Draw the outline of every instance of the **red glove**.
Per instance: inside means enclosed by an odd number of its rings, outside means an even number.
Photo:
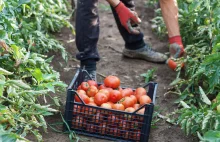
[[[141,20],[140,20],[135,12],[133,12],[129,9],[121,2],[115,7],[115,9],[119,17],[121,24],[125,27],[128,32],[133,34],[137,34],[141,33],[139,31],[134,29],[131,24],[131,23],[140,24],[141,22]]]
[[[178,58],[183,56],[184,52],[184,48],[182,43],[182,39],[181,36],[176,36],[169,38],[170,47],[169,48],[170,52],[170,56],[174,58]]]
[[[170,53],[170,57],[172,57],[168,59],[167,62],[168,66],[173,70],[175,70],[176,69],[178,64],[181,64],[181,68],[185,67],[184,66],[184,63],[176,63],[173,58],[179,58],[183,56],[184,54],[184,48],[182,42],[181,36],[175,36],[170,38],[169,37],[170,48],[169,46]]]

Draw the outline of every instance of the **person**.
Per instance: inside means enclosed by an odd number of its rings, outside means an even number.
[[[144,37],[143,33],[135,28],[141,21],[135,11],[135,6],[133,0],[106,0],[110,5],[119,31],[125,42],[125,47],[123,50],[123,55],[127,57],[143,59],[152,62],[161,63],[165,63],[167,60],[167,56],[161,53],[155,51],[144,41]],[[99,38],[99,34],[100,30],[99,27],[98,4],[98,0],[77,0],[76,21],[76,45],[79,52],[77,53],[76,57],[80,62],[80,66],[87,70],[92,79],[96,80],[96,64],[100,59],[97,48],[97,43]],[[183,47],[180,34],[179,35],[178,18],[178,11],[177,6],[175,0],[161,0],[160,2],[163,15],[168,31],[170,46],[170,52],[172,58],[176,58],[180,57],[183,53]]]

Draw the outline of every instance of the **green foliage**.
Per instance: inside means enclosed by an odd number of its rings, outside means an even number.
[[[180,115],[178,121],[181,127],[187,135],[189,134],[193,134],[195,135],[199,133],[201,137],[204,136],[204,141],[209,141],[210,132],[216,131],[219,132],[220,128],[219,119],[220,115],[217,111],[216,108],[219,104],[220,101],[211,101],[218,99],[218,94],[220,91],[220,58],[219,54],[220,44],[220,26],[219,28],[220,19],[219,15],[220,9],[220,0],[178,0],[179,10],[179,21],[182,38],[184,43],[185,47],[186,54],[185,59],[179,59],[185,62],[186,67],[185,71],[184,78],[180,77],[182,72],[179,70],[176,80],[172,84],[175,88],[178,95],[179,93],[179,99],[175,102],[180,104],[185,108],[179,109]],[[161,9],[156,10],[157,16],[152,20],[153,24],[153,29],[159,36],[164,37],[167,33],[165,25],[162,17],[161,16]],[[219,141],[216,137],[216,139],[212,141]]]
[[[154,74],[156,70],[157,69],[151,69],[146,72],[148,73],[144,73],[140,75],[143,77],[144,77],[145,81],[145,83],[149,83],[148,82],[153,80],[155,78]]]
[[[43,54],[51,50],[60,51],[65,60],[67,56],[66,51],[62,45],[50,35],[50,32],[56,32],[65,26],[72,29],[72,25],[68,22],[69,14],[65,0],[48,0],[50,1],[43,0],[39,1],[35,0],[0,0],[0,64],[0,141],[28,141],[25,137],[30,133],[36,136],[37,141],[42,141],[42,137],[39,131],[40,127],[47,131],[47,124],[44,117],[59,112],[56,109],[60,106],[58,97],[49,96],[50,92],[60,92],[65,90],[66,86],[60,79],[60,75],[49,65],[53,57],[49,58]],[[52,104],[47,104],[46,98],[55,102]],[[41,96],[46,101],[43,103],[38,100]]]

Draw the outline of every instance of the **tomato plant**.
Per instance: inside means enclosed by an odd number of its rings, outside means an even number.
[[[202,136],[206,134],[211,131],[215,131],[220,132],[219,123],[220,122],[219,118],[220,116],[215,108],[220,104],[211,101],[219,96],[220,89],[219,80],[220,76],[219,72],[220,58],[219,54],[220,50],[220,31],[219,24],[220,20],[219,13],[219,6],[220,2],[213,0],[208,1],[204,0],[188,0],[184,1],[182,0],[178,0],[179,14],[179,20],[180,30],[183,41],[185,48],[186,53],[185,57],[177,60],[180,64],[179,66],[176,65],[171,61],[167,64],[173,68],[176,68],[177,75],[175,80],[170,84],[174,87],[174,91],[167,92],[167,94],[171,92],[176,94],[180,97],[174,102],[179,104],[182,108],[173,113],[179,113],[179,117],[175,119],[187,135],[191,134],[196,135],[202,140],[205,141]],[[154,29],[160,36],[166,34],[166,28],[163,19],[161,15],[161,11],[159,8],[156,12],[157,16],[152,20],[155,28]],[[181,63],[185,64],[184,72],[181,72]],[[213,137],[213,141],[217,141],[217,139]]]

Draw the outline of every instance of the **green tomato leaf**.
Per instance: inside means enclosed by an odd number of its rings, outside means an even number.
[[[23,4],[29,3],[31,0],[19,0],[18,5],[19,3],[19,6]]]
[[[7,75],[12,75],[13,73],[6,70],[0,67],[0,74]]]
[[[185,101],[180,101],[180,104],[185,108],[189,108],[191,107],[184,102]]]
[[[5,83],[10,84],[12,84],[17,86],[23,89],[28,89],[28,90],[32,88],[21,80],[9,80]]]
[[[7,32],[4,30],[0,30],[0,39],[6,39],[7,35]]]
[[[211,130],[207,132],[206,132],[204,136],[204,140],[210,142],[219,142],[220,140],[220,131],[215,131]]]
[[[201,100],[208,105],[211,105],[211,101],[209,99],[206,95],[202,88],[200,87],[202,86],[199,86],[200,96],[201,96]]]
[[[38,68],[36,68],[33,72],[32,74],[36,79],[38,82],[39,84],[43,79],[43,75],[40,69]]]
[[[0,81],[0,96],[2,96],[4,91],[4,89],[5,81],[1,80]]]

